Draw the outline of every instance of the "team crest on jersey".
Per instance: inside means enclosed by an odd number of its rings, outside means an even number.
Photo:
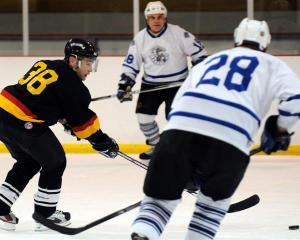
[[[158,46],[155,47],[151,49],[151,53],[150,58],[153,63],[157,65],[161,65],[168,61],[169,57],[169,54],[167,53],[165,48]]]

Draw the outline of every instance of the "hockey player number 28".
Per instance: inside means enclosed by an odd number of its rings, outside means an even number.
[[[258,65],[258,61],[256,57],[244,56],[240,56],[232,59],[229,65],[229,70],[226,75],[224,85],[228,90],[235,90],[239,92],[247,90],[249,83],[251,79],[251,75],[254,71]],[[196,86],[198,87],[201,84],[212,84],[217,86],[221,80],[216,77],[206,78],[207,74],[212,71],[216,70],[225,66],[228,59],[228,55],[220,55],[213,58],[205,64],[214,63],[209,66],[205,72]],[[239,84],[233,81],[235,74],[240,74],[242,78]],[[248,62],[248,66],[244,67],[239,66],[240,61]]]
[[[33,68],[28,74],[29,75],[25,75],[25,78],[21,78],[18,83],[21,85],[27,84],[27,89],[30,93],[34,95],[38,95],[45,89],[47,85],[53,82],[57,81],[58,77],[57,73],[53,70],[49,69],[47,69],[47,64],[41,61],[35,64]]]

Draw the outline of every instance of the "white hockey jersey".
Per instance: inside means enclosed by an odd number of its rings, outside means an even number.
[[[239,47],[220,52],[209,57],[192,69],[187,79],[183,84],[177,93],[172,105],[172,109],[169,115],[169,121],[164,130],[173,129],[179,129],[206,135],[226,142],[233,145],[247,154],[249,153],[249,148],[261,124],[261,121],[265,116],[269,110],[273,99],[279,99],[278,108],[279,112],[278,125],[292,132],[300,115],[300,81],[293,71],[284,62],[277,58],[265,53],[247,48]]]
[[[188,67],[187,56],[191,56],[192,62],[197,63],[204,59],[208,55],[202,43],[194,37],[195,36],[176,25],[173,25],[168,23],[163,31],[159,35],[155,36],[146,28],[140,31],[135,37],[130,46],[126,57],[122,66],[122,73],[134,80],[140,71],[141,66],[143,62],[144,73],[142,81],[147,84],[161,84],[179,81],[184,81],[188,74]]]

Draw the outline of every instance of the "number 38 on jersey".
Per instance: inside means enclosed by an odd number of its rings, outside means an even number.
[[[24,77],[20,79],[18,83],[21,85],[27,84],[27,90],[33,95],[38,95],[42,93],[47,86],[49,84],[58,80],[58,76],[56,72],[55,71],[51,69],[47,69],[47,64],[41,61],[35,64],[32,68]]]

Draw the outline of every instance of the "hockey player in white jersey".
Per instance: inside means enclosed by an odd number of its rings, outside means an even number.
[[[249,148],[274,98],[278,100],[278,115],[269,116],[264,126],[264,130],[261,139],[261,146],[264,152],[268,154],[281,150],[287,150],[296,124],[300,115],[300,81],[293,71],[280,59],[265,53],[271,38],[267,22],[243,19],[234,34],[235,48],[219,52],[207,58],[192,69],[188,77],[179,90],[174,100],[167,125],[164,130],[152,156],[144,184],[144,190],[145,196],[142,202],[140,210],[133,224],[131,236],[133,240],[153,240],[159,238],[181,198],[182,192],[192,175],[197,172],[200,184],[193,215],[190,221],[185,240],[209,240],[214,239],[222,220],[227,212],[230,204],[231,198],[243,177],[249,162]]]
[[[167,10],[163,3],[158,1],[148,3],[145,9],[145,16],[147,23],[147,27],[138,33],[135,37],[130,46],[122,67],[122,74],[118,86],[118,97],[121,102],[133,100],[131,90],[136,82],[135,80],[140,71],[142,64],[144,68],[144,76],[143,74],[141,89],[146,90],[171,84],[176,84],[180,85],[188,75],[188,65],[187,56],[191,57],[193,66],[201,61],[208,55],[202,43],[198,40],[190,33],[178,26],[173,24],[167,23]],[[140,155],[140,159],[150,159],[153,147],[159,140],[159,129],[155,119],[159,106],[165,101],[165,115],[169,113],[171,104],[176,93],[179,87],[175,87],[168,89],[140,94],[137,103],[136,112],[140,129],[146,137],[146,143],[151,146],[150,150]]]

